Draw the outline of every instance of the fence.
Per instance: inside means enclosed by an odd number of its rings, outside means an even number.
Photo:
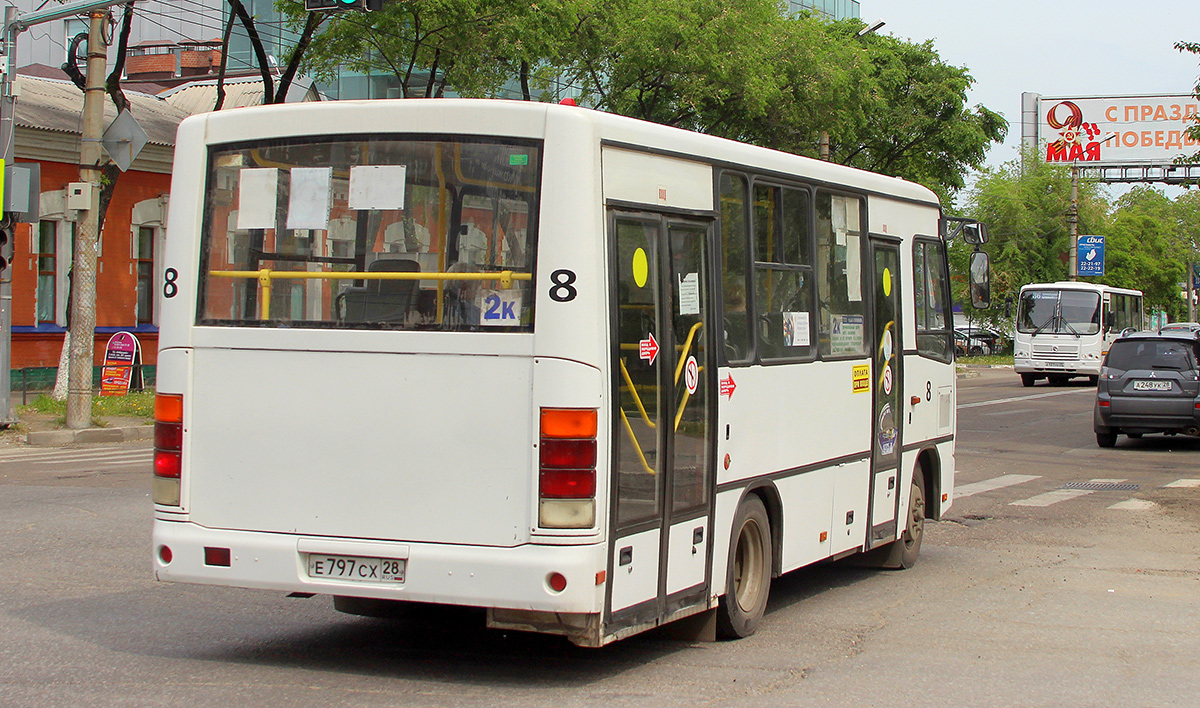
[[[11,392],[15,395],[18,390],[21,394],[21,405],[27,405],[29,393],[38,394],[54,390],[57,377],[57,367],[30,367],[11,370]],[[139,390],[152,389],[156,382],[156,367],[152,365],[136,365],[134,369],[133,381],[138,381],[140,372],[141,387],[131,387],[131,390]],[[102,367],[93,367],[92,387],[97,393],[100,389]]]

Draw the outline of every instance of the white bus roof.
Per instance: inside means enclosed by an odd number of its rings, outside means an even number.
[[[1058,281],[1050,283],[1037,283],[1024,285],[1021,289],[1022,293],[1028,289],[1053,289],[1076,290],[1099,292],[1105,292],[1142,295],[1141,290],[1122,288],[1104,284],[1081,281]]]
[[[209,145],[277,138],[285,135],[313,135],[411,133],[498,135],[543,139],[552,123],[575,123],[571,130],[590,130],[599,141],[672,154],[679,157],[696,156],[705,163],[740,165],[912,201],[939,208],[937,196],[927,188],[905,180],[703,134],[585,108],[538,102],[479,99],[387,99],[381,100],[313,102],[280,104],[202,114],[185,119],[180,131],[200,129]]]

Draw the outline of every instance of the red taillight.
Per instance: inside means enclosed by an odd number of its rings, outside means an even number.
[[[1106,400],[1098,400],[1097,404],[1098,404],[1099,407],[1110,407],[1111,405],[1110,401]]]
[[[544,498],[569,499],[577,499],[594,497],[596,488],[595,469],[585,470],[543,470],[540,475],[540,495]]]
[[[154,454],[154,474],[159,477],[180,479],[181,474],[181,455],[177,452],[171,452],[156,450]]]
[[[168,423],[156,422],[154,432],[154,444],[155,448],[163,450],[181,450],[182,446],[182,425],[175,423]]]
[[[231,552],[229,548],[211,547],[204,547],[204,564],[210,566],[231,567]]]
[[[573,469],[594,468],[596,463],[596,440],[570,440],[542,439],[540,449],[540,464],[542,468]]]

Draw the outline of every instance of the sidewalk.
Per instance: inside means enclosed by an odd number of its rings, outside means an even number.
[[[153,421],[142,418],[117,416],[95,416],[95,421],[101,423],[103,427],[90,427],[85,429],[73,430],[65,428],[55,415],[26,411],[20,411],[18,422],[0,435],[6,445],[65,446],[75,444],[112,443],[140,440],[153,440]]]

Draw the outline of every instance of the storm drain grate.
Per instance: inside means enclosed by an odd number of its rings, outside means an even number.
[[[1063,485],[1060,489],[1069,489],[1099,491],[1133,491],[1139,489],[1140,485],[1129,483],[1082,482],[1072,482]]]

